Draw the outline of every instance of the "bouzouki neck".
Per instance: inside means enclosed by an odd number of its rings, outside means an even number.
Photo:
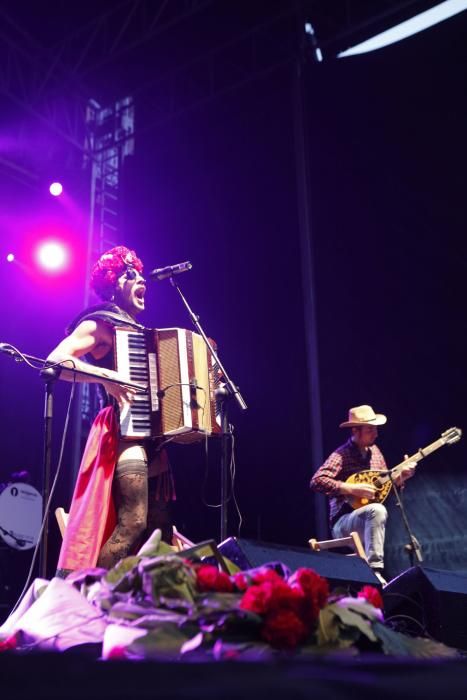
[[[402,462],[391,469],[392,477],[397,476],[408,463],[419,462],[424,458],[444,445],[446,441],[442,438],[440,438],[427,446],[419,449],[416,453],[403,460]]]

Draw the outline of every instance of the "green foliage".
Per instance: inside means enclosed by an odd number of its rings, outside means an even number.
[[[452,658],[459,657],[459,651],[434,640],[428,638],[412,637],[402,634],[379,622],[373,624],[373,629],[376,635],[381,642],[384,653],[389,655],[408,656],[420,658]]]
[[[316,637],[318,645],[335,646],[345,648],[357,642],[362,634],[371,642],[378,642],[371,623],[377,615],[375,608],[361,599],[354,599],[345,597],[324,607],[320,612]]]

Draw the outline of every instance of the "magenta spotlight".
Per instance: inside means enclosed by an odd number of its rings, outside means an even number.
[[[39,245],[37,249],[37,260],[40,266],[46,270],[52,272],[56,272],[65,268],[68,262],[69,255],[68,250],[63,244],[55,241],[48,241]]]
[[[50,186],[49,189],[50,193],[54,196],[58,196],[62,194],[63,190],[63,187],[61,183],[57,182],[53,182]]]
[[[6,258],[9,263],[13,262],[15,259],[15,255],[13,253],[9,253]]]

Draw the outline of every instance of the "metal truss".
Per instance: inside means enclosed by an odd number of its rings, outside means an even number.
[[[218,12],[224,5],[208,0],[121,0],[50,47],[42,46],[16,23],[13,14],[0,5],[0,13],[4,20],[0,35],[0,91],[80,152],[85,150],[84,129],[87,99],[95,91],[85,86],[91,77],[91,72],[106,66],[165,32],[184,22],[188,23],[209,6]],[[419,10],[435,4],[434,0],[381,0],[377,3],[371,0],[296,0],[296,2],[273,2],[265,4],[261,13],[263,21],[217,46],[212,46],[204,54],[191,57],[187,62],[156,78],[151,84],[140,85],[136,73],[133,94],[153,93],[153,125],[157,124],[214,97],[256,79],[295,57],[300,39],[299,17],[313,22],[318,42],[331,54],[334,46],[345,41],[352,33],[363,32],[373,25],[383,22],[389,17]],[[62,97],[66,85],[66,98]]]
[[[121,171],[125,158],[134,153],[134,106],[132,97],[126,97],[103,109],[94,99],[88,102],[86,113],[86,131],[84,165],[90,170],[90,208],[86,268],[86,278],[84,292],[84,307],[89,306],[90,280],[93,261],[108,249],[117,245],[119,222],[119,202]],[[84,444],[84,438],[88,433],[94,418],[100,407],[95,385],[84,383],[79,385],[73,435],[73,448],[72,459],[74,472],[77,473]]]
[[[414,13],[427,6],[436,4],[436,0],[381,0],[376,7],[372,0],[345,0],[329,3],[325,0],[296,0],[295,2],[271,4],[271,10],[258,22],[242,33],[238,33],[229,40],[211,48],[147,82],[136,84],[133,94],[137,105],[140,98],[144,103],[144,109],[138,112],[138,135],[149,129],[159,126],[219,96],[240,88],[282,67],[293,64],[307,50],[310,60],[315,60],[316,46],[312,46],[304,30],[305,22],[312,21],[316,31],[316,40],[325,52],[325,60],[333,60],[341,48],[353,37],[362,35],[382,26],[389,21]]]
[[[83,149],[85,103],[84,88],[75,81],[68,83],[67,100],[60,99],[58,95],[63,89],[65,74],[62,68],[54,75],[54,82],[50,81],[51,73],[44,50],[23,34],[21,29],[10,19],[6,16],[0,35],[0,91],[34,118],[51,129],[68,143],[79,150]],[[5,16],[5,9],[0,7],[0,12]]]
[[[0,5],[0,13],[4,21],[0,34],[0,92],[79,152],[84,152],[86,148],[85,122],[89,92],[82,77],[85,73],[113,60],[118,55],[148,41],[153,36],[174,26],[179,22],[186,20],[209,5],[214,0],[181,0],[176,3],[165,0],[124,0],[97,17],[91,23],[79,28],[52,48],[45,48],[19,26],[10,12]]]
[[[291,63],[298,56],[297,33],[297,16],[293,5],[286,4],[281,11],[252,27],[247,31],[197,57],[193,58],[151,81],[136,88],[134,92],[135,101],[144,98],[145,110],[139,112],[138,125],[138,135],[149,129],[168,121],[221,95],[231,92],[257,80],[278,69]]]
[[[119,222],[119,197],[121,170],[125,158],[134,153],[134,106],[132,97],[126,97],[103,109],[94,99],[88,102],[86,117],[86,135],[84,165],[90,167],[91,174],[90,213],[87,254],[86,288],[85,305],[89,302],[89,286],[92,261],[110,247],[116,244]]]
[[[156,36],[171,29],[182,22],[189,20],[195,15],[213,4],[214,0],[132,0],[123,0],[95,19],[64,38],[53,50],[71,75],[83,76],[113,61],[118,57],[148,42]]]

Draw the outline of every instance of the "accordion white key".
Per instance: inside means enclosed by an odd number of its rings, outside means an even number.
[[[221,432],[219,411],[215,393],[219,380],[213,358],[202,337],[195,332],[177,328],[136,330],[124,328],[115,328],[115,368],[120,375],[130,381],[148,384],[148,394],[136,394],[131,404],[120,413],[120,430],[122,439],[137,440],[152,438],[163,438],[182,443],[193,442]]]

